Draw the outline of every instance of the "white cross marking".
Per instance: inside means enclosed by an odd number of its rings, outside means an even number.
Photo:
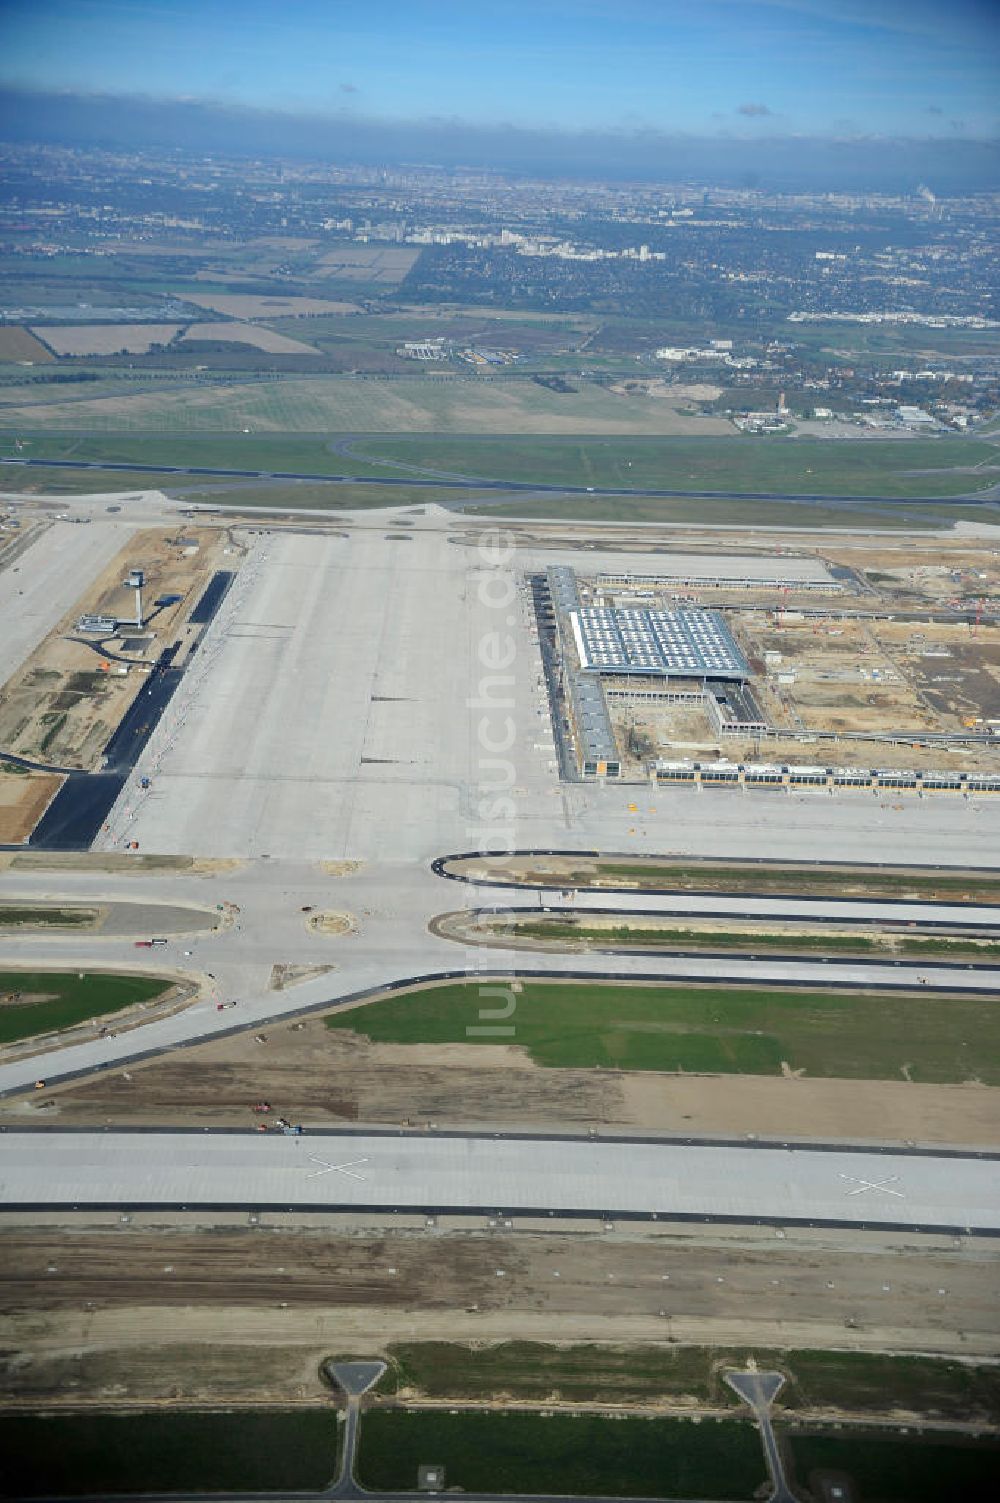
[[[323,1165],[323,1167],[306,1175],[307,1178],[318,1177],[328,1172],[336,1171],[359,1180],[364,1180],[365,1176],[353,1172],[354,1166],[367,1163],[368,1158],[337,1164],[332,1163],[310,1155],[310,1162]]]
[[[877,1181],[873,1181],[841,1173],[840,1178],[854,1182],[857,1187],[844,1193],[850,1196],[857,1195],[870,1190],[881,1190],[888,1194],[904,1198],[903,1192],[888,1188],[891,1184],[900,1180],[898,1175],[889,1176]]]

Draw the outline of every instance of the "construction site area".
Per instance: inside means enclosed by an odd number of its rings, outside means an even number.
[[[0,689],[0,743],[6,756],[0,767],[0,842],[25,842],[64,783],[67,774],[98,772],[111,763],[114,739],[132,713],[131,739],[141,739],[144,730],[138,710],[139,697],[157,669],[181,670],[197,643],[204,620],[200,607],[213,576],[231,577],[231,572],[216,568],[225,555],[233,555],[233,568],[242,551],[221,528],[149,528],[134,532]]]
[[[660,780],[794,786],[1000,792],[1000,635],[994,601],[1000,590],[1000,549],[966,542],[902,564],[896,546],[825,548],[821,557],[762,556],[649,559],[648,565],[628,573],[555,567],[535,581],[541,633],[548,636],[551,697],[567,737],[563,765],[570,775],[643,778],[655,771]]]

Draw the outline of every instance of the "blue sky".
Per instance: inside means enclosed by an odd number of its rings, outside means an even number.
[[[0,82],[21,87],[149,96],[394,121],[445,118],[489,125],[506,122],[529,129],[683,132],[696,135],[990,137],[1000,134],[1000,0],[0,0]]]

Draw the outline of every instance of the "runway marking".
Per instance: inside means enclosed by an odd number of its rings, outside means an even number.
[[[335,1164],[310,1155],[310,1161],[324,1166],[319,1169],[307,1174],[307,1178],[318,1177],[332,1171],[336,1171],[358,1180],[363,1180],[367,1177],[354,1172],[354,1166],[368,1163],[368,1158]]]
[[[878,1181],[874,1181],[846,1174],[840,1173],[839,1177],[844,1180],[852,1181],[858,1187],[844,1192],[849,1196],[858,1195],[870,1190],[875,1191],[879,1190],[899,1198],[905,1198],[903,1192],[889,1188],[891,1184],[899,1181],[899,1175],[888,1176]]]

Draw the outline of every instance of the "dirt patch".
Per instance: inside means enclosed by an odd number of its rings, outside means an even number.
[[[48,1001],[55,1000],[56,994],[40,992],[17,992],[0,992],[0,1008],[26,1006]]]
[[[26,840],[64,781],[62,776],[38,773],[12,773],[9,764],[0,764],[0,842],[12,844]]]
[[[7,1330],[7,1350],[0,1362],[0,1401],[20,1403],[179,1398],[186,1394],[304,1397],[323,1358],[334,1350],[380,1351],[388,1341],[404,1339],[694,1342],[945,1351],[971,1355],[994,1348],[1000,1324],[995,1250],[807,1233],[777,1243],[773,1236],[659,1228],[654,1232],[455,1229],[412,1226],[393,1231],[323,1225],[295,1226],[286,1218],[264,1217],[260,1226],[54,1222],[46,1226],[0,1228],[0,1294]]]
[[[318,1126],[360,1122],[391,1125],[435,1122],[439,1126],[665,1132],[669,1133],[990,1146],[1000,1145],[1000,1090],[976,1085],[948,1086],[892,1082],[540,1068],[515,1047],[472,1045],[374,1045],[355,1033],[328,1030],[320,1019],[308,1018],[269,1029],[267,1047],[258,1046],[249,1032],[180,1050],[162,1058],[33,1095],[0,1104],[0,1114],[45,1112],[46,1117],[67,1124],[252,1125],[251,1104],[262,1097],[288,1119]]]
[[[342,860],[338,861],[324,861],[320,863],[321,869],[325,874],[336,877],[351,875],[362,867],[363,862],[355,860]]]
[[[325,911],[308,915],[307,926],[312,932],[328,936],[337,936],[357,931],[357,919],[351,913],[341,913],[333,911]]]
[[[336,970],[335,966],[323,965],[275,964],[272,968],[269,984],[271,990],[281,991]]]

